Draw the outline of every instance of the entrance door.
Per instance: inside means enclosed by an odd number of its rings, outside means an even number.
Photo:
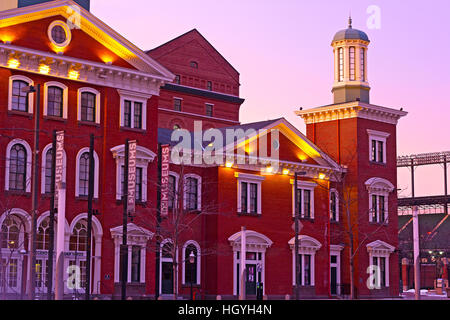
[[[173,294],[173,266],[172,262],[162,262],[162,268],[161,273],[162,271],[161,288],[161,293],[164,294]]]
[[[256,265],[254,264],[247,264],[246,267],[246,294],[251,295],[256,295],[256,281],[257,283]]]
[[[337,295],[337,267],[333,266],[332,266],[330,271],[330,275],[331,279],[330,278],[331,294],[333,295]]]

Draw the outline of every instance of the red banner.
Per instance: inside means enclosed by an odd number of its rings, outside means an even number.
[[[57,132],[56,133],[56,150],[55,154],[56,158],[55,169],[55,188],[54,207],[57,208],[58,206],[58,190],[59,186],[63,179],[64,163],[64,131],[59,131]]]
[[[127,212],[132,215],[135,213],[136,191],[136,155],[137,143],[134,139],[133,141],[129,141],[128,164],[128,185],[127,208]]]
[[[169,173],[170,151],[170,145],[161,145],[161,153],[162,157],[161,162],[161,206],[160,210],[163,217],[168,215],[169,193]],[[171,195],[175,198],[175,195]]]

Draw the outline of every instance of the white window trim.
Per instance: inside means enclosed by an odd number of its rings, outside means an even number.
[[[183,178],[183,207],[186,211],[187,209],[187,187],[186,189],[187,183],[187,179],[189,178],[193,178],[197,179],[197,209],[198,211],[202,210],[201,206],[202,202],[202,192],[201,194],[202,186],[202,177],[196,174],[191,173],[189,174],[185,174]]]
[[[156,156],[156,154],[150,150],[144,147],[137,145],[136,154],[136,167],[142,168],[142,197],[141,202],[147,202],[147,196],[148,172],[148,164],[154,160]],[[125,145],[120,145],[110,149],[116,161],[116,200],[121,200],[123,191],[121,187],[121,167],[124,166],[125,156]]]
[[[133,223],[128,223],[127,226],[128,233],[127,238],[128,253],[127,258],[127,283],[132,283],[131,278],[132,252],[132,246],[140,246],[140,281],[137,283],[145,283],[146,267],[146,254],[147,242],[153,238],[154,233],[142,227],[137,226]],[[114,282],[116,283],[120,282],[120,247],[122,243],[122,232],[123,226],[119,226],[114,228],[110,229],[111,235],[114,240],[115,251],[114,268]]]
[[[101,96],[100,92],[92,88],[87,87],[83,87],[83,88],[78,89],[77,96],[77,120],[82,122],[81,117],[81,96],[83,92],[88,92],[93,94],[96,96],[95,117],[95,121],[93,121],[97,124],[100,124],[100,118],[101,100]]]
[[[6,151],[6,157],[5,180],[5,190],[10,190],[9,187],[9,179],[10,157],[10,152],[12,147],[16,144],[20,144],[24,146],[27,153],[26,166],[26,183],[25,192],[31,192],[31,186],[32,164],[32,152],[31,148],[28,143],[24,140],[20,139],[13,139],[8,143]]]
[[[257,214],[262,214],[262,183],[265,179],[265,177],[257,175],[235,172],[235,176],[237,179],[237,213],[250,213],[250,205],[247,205],[247,212],[242,212],[241,205],[242,205],[241,200],[241,194],[242,190],[241,183],[246,181],[247,185],[247,191],[248,201],[250,198],[250,183],[257,184]]]
[[[383,142],[383,162],[381,163],[386,163],[387,161],[386,149],[387,139],[390,135],[389,133],[374,130],[368,129],[367,128],[367,132],[369,137],[369,161],[373,162],[372,157],[372,140]],[[376,144],[376,157],[378,153],[378,144]]]
[[[298,238],[299,239],[298,254],[302,254],[302,264],[301,262],[302,268],[306,267],[305,266],[304,261],[304,254],[311,255],[311,266],[310,264],[311,272],[311,284],[308,286],[315,286],[315,256],[316,252],[322,247],[322,244],[317,240],[309,236],[305,235],[299,235]],[[295,245],[294,247],[295,241],[295,237],[290,239],[288,243],[291,249],[292,253],[292,282],[295,286]],[[304,277],[305,273],[302,269],[302,274],[304,276],[300,280],[300,285],[304,286],[305,284]]]
[[[338,191],[334,188],[331,188],[330,191],[330,220],[331,218],[331,194],[334,193],[335,193],[336,205],[336,219],[331,221],[339,222],[340,219],[339,218],[340,213],[339,206],[339,195]]]
[[[373,264],[373,257],[384,257],[386,262],[385,268],[386,272],[385,279],[386,287],[390,286],[389,280],[390,276],[390,267],[389,260],[390,254],[394,252],[395,248],[385,242],[380,240],[376,240],[376,241],[370,243],[366,245],[367,250],[369,254],[369,266]]]
[[[46,160],[46,155],[48,151],[48,150],[52,149],[52,143],[46,145],[42,151],[42,156],[41,177],[41,194],[45,194],[45,180]],[[62,182],[66,182],[66,176],[67,162],[67,158],[65,150],[63,150],[63,173]]]
[[[25,76],[19,75],[13,75],[9,77],[8,102],[8,109],[9,111],[13,111],[12,106],[12,97],[13,81],[18,80],[24,81],[28,83],[28,85],[33,86],[34,86],[34,82],[29,78]],[[33,110],[34,102],[34,93],[30,93],[29,95],[28,93],[28,113],[32,114],[34,109]]]
[[[153,96],[151,95],[147,95],[129,91],[122,90],[118,89],[120,97],[120,127],[129,128],[124,126],[124,110],[125,100],[131,101],[133,104],[131,110],[131,128],[134,128],[134,102],[142,103],[142,128],[137,128],[141,130],[146,130],[147,126],[146,127],[147,117],[147,104],[148,100]]]
[[[44,90],[43,111],[43,115],[46,116],[48,115],[48,88],[53,86],[56,87],[61,88],[63,91],[63,104],[62,117],[63,119],[67,119],[68,115],[68,87],[65,85],[59,82],[53,81],[49,81],[51,82],[46,82],[44,85]]]
[[[86,147],[81,149],[78,153],[76,157],[76,161],[75,188],[75,197],[79,197],[79,174],[80,162],[80,158],[83,153],[88,152],[89,154],[89,147]],[[95,162],[94,171],[94,198],[98,198],[99,180],[99,159],[97,154],[94,149],[94,164]]]
[[[65,48],[66,47],[70,44],[72,38],[71,31],[68,25],[64,22],[60,20],[54,20],[49,26],[47,32],[48,37],[50,41],[56,48],[61,49]],[[65,32],[66,36],[66,40],[62,43],[60,44],[54,41],[53,37],[52,36],[52,30],[54,26],[59,26],[63,28]]]
[[[192,245],[196,246],[197,254],[196,259],[197,264],[196,277],[196,285],[200,285],[201,283],[201,278],[200,280],[201,274],[201,251],[200,246],[197,242],[193,240],[189,240],[184,244],[182,253],[184,258],[186,256],[186,252],[187,246]],[[185,271],[186,259],[183,259],[182,264],[182,284],[187,285],[185,279]],[[187,259],[189,259],[188,256]]]
[[[310,219],[314,219],[315,215],[314,214],[314,192],[315,188],[317,185],[316,183],[307,181],[297,180],[297,188],[300,189],[305,190],[309,190],[311,195],[311,204],[310,202],[311,210]],[[294,179],[291,179],[290,183],[292,184],[292,215],[294,218],[295,214],[295,190]],[[304,208],[303,204],[304,202],[303,200],[304,194],[302,191],[301,202],[302,206],[301,207],[301,216],[299,217],[303,218],[304,216]]]
[[[389,222],[389,213],[388,209],[389,199],[389,195],[395,188],[393,184],[387,180],[382,178],[375,177],[368,179],[365,183],[366,187],[368,191],[369,211],[369,222],[383,223],[382,221],[372,221],[372,195],[377,195],[377,207],[379,207],[379,196],[384,196],[385,219],[384,224]],[[379,220],[379,214],[376,219]]]

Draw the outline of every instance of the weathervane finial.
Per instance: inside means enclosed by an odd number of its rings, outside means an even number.
[[[351,11],[349,14],[349,18],[348,23],[349,23],[348,28],[352,28],[352,24]]]

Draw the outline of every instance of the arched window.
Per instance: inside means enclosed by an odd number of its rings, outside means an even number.
[[[365,50],[366,49],[362,48],[360,50],[360,65],[361,81],[365,81]]]
[[[49,217],[46,217],[40,224],[38,228],[37,237],[37,249],[40,250],[49,250],[49,230],[50,232],[49,225]]]
[[[63,89],[59,87],[55,86],[51,86],[46,90],[48,90],[47,97],[47,115],[50,116],[62,117],[63,115]]]
[[[78,195],[81,196],[86,196],[88,195],[89,179],[89,152],[84,152],[80,157],[79,162],[78,191]]]
[[[188,241],[184,246],[183,255],[183,283],[186,284],[191,284],[191,283],[196,285],[200,284],[200,251],[199,246],[196,242],[192,241]],[[193,256],[191,259],[191,255]]]
[[[22,91],[23,88],[28,86],[30,85],[26,82],[21,80],[14,80],[12,83],[12,93],[11,108],[12,110],[28,112],[28,94]]]
[[[95,122],[96,114],[96,95],[90,92],[82,92],[81,95],[81,121]]]
[[[192,61],[191,60],[190,65],[192,68],[198,69],[198,63],[194,61]]]
[[[343,53],[343,49],[342,47],[338,49],[338,53],[339,67],[339,72],[338,81],[340,82],[344,81],[344,60]]]
[[[70,235],[69,250],[72,251],[82,252],[86,251],[87,229],[87,223],[85,219],[82,219],[76,223],[73,229],[71,236]]]
[[[4,221],[1,228],[2,233],[1,242],[1,248],[8,249],[17,249],[24,244],[20,244],[20,232],[24,230],[21,222],[19,218],[14,215],[9,215]]]
[[[355,47],[350,47],[349,50],[349,70],[350,80],[355,80]]]
[[[22,144],[16,143],[18,144],[13,145],[10,150],[9,169],[9,190],[15,190],[24,191],[26,190],[27,164],[27,152],[25,148]]]

